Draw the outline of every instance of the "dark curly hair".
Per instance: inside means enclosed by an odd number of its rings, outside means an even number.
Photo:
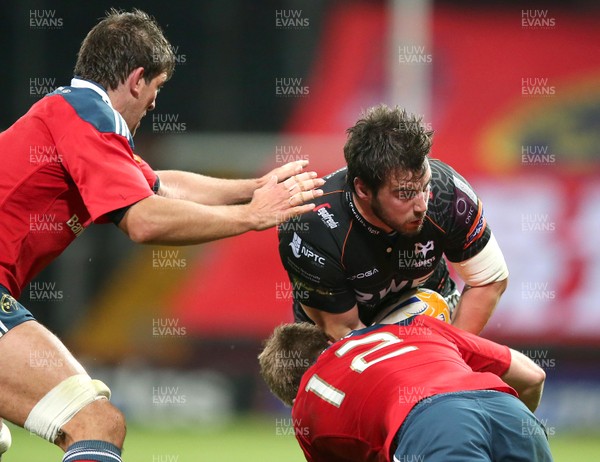
[[[412,173],[417,179],[425,173],[426,165],[425,161],[431,149],[433,132],[426,130],[422,122],[422,118],[408,113],[403,109],[396,107],[392,109],[382,104],[369,109],[363,113],[357,123],[347,130],[348,138],[344,148],[344,154],[348,166],[347,183],[354,192],[354,179],[358,176],[375,194],[390,175],[398,171]]]

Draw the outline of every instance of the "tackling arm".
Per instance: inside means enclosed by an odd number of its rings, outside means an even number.
[[[510,349],[511,357],[511,362],[509,368],[501,377],[505,382],[517,391],[522,402],[533,412],[539,405],[543,391],[543,387],[546,376],[545,372],[527,356],[515,350]]]
[[[498,376],[507,384],[516,390],[522,402],[533,412],[539,404],[543,389],[543,384],[545,380],[545,372],[527,356],[508,347],[471,333],[463,331],[434,318],[424,316],[420,316],[427,324],[456,345],[464,361],[476,372],[490,372]]]

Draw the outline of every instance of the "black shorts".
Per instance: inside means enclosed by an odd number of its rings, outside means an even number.
[[[34,316],[10,294],[6,288],[0,285],[0,337],[5,334],[11,329],[24,322],[28,321],[35,320]]]

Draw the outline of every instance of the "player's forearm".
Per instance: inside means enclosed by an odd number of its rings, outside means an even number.
[[[540,403],[543,391],[543,381],[541,384],[534,386],[529,387],[519,392],[519,397],[522,402],[533,412],[536,410]]]
[[[265,185],[254,191],[251,202],[241,205],[205,205],[186,200],[166,198],[159,195],[152,195],[130,206],[118,226],[135,242],[150,244],[181,245],[197,244],[237,235],[252,230],[262,230],[274,226],[284,220],[313,210],[314,203],[305,203],[324,194],[321,189],[314,189],[323,185],[324,180],[316,177],[316,172],[304,172],[278,184],[276,175],[271,176]]]
[[[504,381],[518,392],[520,400],[533,412],[539,405],[542,396],[544,383],[546,376],[545,372],[527,356],[515,350],[511,349],[511,363],[508,370],[501,377]]]
[[[250,200],[254,191],[263,184],[262,180],[256,179],[223,179],[206,176],[190,172],[170,170],[157,172],[161,182],[161,187],[159,194],[165,197],[177,199],[183,199],[201,204],[210,205],[226,205],[244,203]]]
[[[507,279],[495,282],[483,286],[475,287],[466,286],[461,296],[455,311],[452,323],[454,326],[475,334],[479,334],[483,329],[489,320],[499,300],[507,285]]]
[[[253,215],[248,205],[216,206],[207,206],[184,200],[175,200],[156,196],[152,196],[139,202],[129,209],[118,226],[136,243],[167,245],[187,245],[198,244],[241,234],[251,230],[259,229],[258,218]]]

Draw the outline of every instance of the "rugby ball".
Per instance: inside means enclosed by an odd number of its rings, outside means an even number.
[[[450,322],[450,311],[448,305],[441,295],[434,291],[428,289],[420,288],[412,290],[390,305],[382,309],[375,318],[373,324],[392,324],[409,318],[416,315],[425,315],[434,317],[448,323]]]

